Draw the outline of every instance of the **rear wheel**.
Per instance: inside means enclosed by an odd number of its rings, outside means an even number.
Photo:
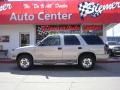
[[[31,56],[26,54],[27,55],[21,55],[18,57],[17,64],[18,67],[23,70],[28,70],[32,68],[33,64],[33,60]]]
[[[79,57],[79,62],[78,63],[83,70],[88,70],[92,69],[95,65],[95,61],[96,61],[95,57],[93,55],[85,54]]]

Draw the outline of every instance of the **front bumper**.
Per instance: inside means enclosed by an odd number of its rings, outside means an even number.
[[[119,50],[114,50],[113,53],[115,55],[120,55],[120,50],[118,51]]]

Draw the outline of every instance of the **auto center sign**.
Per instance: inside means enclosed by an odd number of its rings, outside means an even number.
[[[104,0],[106,1],[98,0],[85,0],[87,1],[81,0],[57,0],[53,0],[48,1],[36,1],[30,2],[32,1],[20,2],[0,2],[0,24],[31,24],[46,25],[51,24],[49,25],[60,24],[76,24],[93,23],[101,23],[99,24],[108,23],[116,23],[120,22],[120,1],[118,0]]]
[[[39,21],[37,22],[44,21],[56,21],[54,20],[58,21],[56,20],[60,21],[59,20],[63,21],[66,20],[70,20],[72,16],[72,13],[67,13],[67,11],[65,12],[64,13],[64,9],[67,9],[68,7],[68,5],[63,3],[59,3],[57,2],[53,4],[54,3],[50,3],[46,4],[43,2],[33,2],[35,3],[29,2],[31,3],[25,2],[27,3],[23,2],[24,3],[20,2],[22,3],[18,2],[19,3],[15,2],[14,3],[10,3],[1,5],[1,9],[0,11],[2,12],[10,10],[13,11],[11,10],[15,8],[14,7],[20,8],[18,9],[21,11],[17,12],[16,13],[17,9],[9,14],[9,21],[12,22],[12,21],[17,22],[27,21],[30,22],[34,22]],[[20,3],[18,4],[21,4],[17,6],[16,4]],[[58,9],[58,11],[55,10]],[[53,9],[54,11],[51,10]],[[63,8],[63,11],[60,10],[62,10]],[[30,13],[29,11],[30,9]],[[35,12],[37,13],[34,13]]]

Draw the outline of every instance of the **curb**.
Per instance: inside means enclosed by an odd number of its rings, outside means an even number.
[[[0,60],[0,64],[1,63],[5,64],[16,63],[15,61],[11,60],[12,61],[8,60],[9,61],[5,60]]]
[[[15,60],[11,60],[10,58],[0,58],[0,63],[7,63],[5,64],[9,63],[7,64],[11,63],[15,63]]]

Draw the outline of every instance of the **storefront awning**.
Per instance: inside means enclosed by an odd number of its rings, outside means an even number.
[[[0,24],[28,24],[45,25],[49,25],[66,24],[102,24],[119,23],[120,21],[120,0],[52,0],[45,1],[41,0],[43,1],[35,1],[17,2],[0,2]]]

